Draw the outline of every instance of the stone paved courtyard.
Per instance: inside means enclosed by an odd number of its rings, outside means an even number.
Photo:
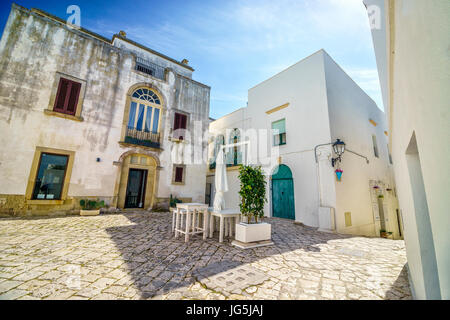
[[[272,225],[274,246],[245,250],[234,248],[228,240],[221,244],[217,242],[218,235],[204,242],[199,236],[194,238],[186,245],[182,239],[175,239],[169,234],[171,219],[169,213],[128,212],[121,214],[111,214],[92,217],[70,216],[66,217],[21,219],[17,218],[0,218],[0,299],[411,299],[405,265],[406,261],[404,242],[377,238],[354,237],[318,232],[314,229],[294,224],[290,221],[279,219],[267,219]]]

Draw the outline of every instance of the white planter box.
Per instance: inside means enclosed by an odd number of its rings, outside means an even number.
[[[100,209],[96,210],[80,210],[80,215],[83,216],[95,216],[100,214]]]
[[[235,239],[241,242],[247,243],[252,242],[263,241],[271,239],[271,226],[269,223],[265,223],[249,224],[241,222],[242,223],[236,224]]]

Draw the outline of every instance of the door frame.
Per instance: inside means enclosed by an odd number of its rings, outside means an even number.
[[[148,170],[146,169],[129,168],[128,174],[127,185],[125,193],[125,201],[124,208],[143,209],[145,206],[145,199],[146,187],[148,176]],[[142,203],[142,207],[128,207],[127,205],[127,201],[128,195],[127,193],[130,181],[130,172],[133,171],[138,171],[142,172],[139,189],[138,198],[138,202]]]
[[[158,188],[160,163],[158,158],[153,155],[145,153],[139,153],[128,151],[122,155],[117,163],[118,174],[116,178],[115,193],[115,199],[112,201],[117,208],[124,209],[129,170],[131,168],[148,170],[147,178],[147,182],[145,194],[145,202],[144,207],[145,209],[152,208],[156,203],[158,198],[157,197]]]

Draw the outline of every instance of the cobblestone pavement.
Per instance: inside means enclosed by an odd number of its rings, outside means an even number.
[[[112,214],[89,217],[72,216],[56,218],[0,219],[0,299],[411,299],[405,266],[406,261],[404,242],[377,238],[354,237],[318,232],[314,229],[298,225],[283,219],[266,219],[272,224],[274,246],[243,250],[233,247],[229,241],[219,244],[216,233],[214,238],[203,241],[200,236],[193,237],[187,245],[182,239],[174,239],[170,234],[171,219],[169,213],[128,212],[123,214]]]

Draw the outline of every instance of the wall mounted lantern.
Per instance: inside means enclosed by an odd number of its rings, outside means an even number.
[[[346,144],[341,140],[340,139],[336,139],[336,140],[337,141],[328,143],[316,145],[314,148],[314,154],[316,163],[318,163],[317,154],[317,148],[321,146],[332,145],[334,153],[336,153],[338,157],[336,158],[332,158],[331,161],[332,167],[334,167],[336,163],[341,161],[341,157],[345,151],[347,151],[358,156],[364,158],[369,165],[369,159],[366,157],[356,152],[350,150],[346,148]]]
[[[345,143],[339,139],[337,139],[335,143],[334,141],[333,146],[332,144],[334,152],[339,156],[331,159],[332,167],[334,167],[338,160],[339,162],[341,161],[341,157],[345,151]]]
[[[345,151],[345,143],[339,139],[337,139],[335,143],[334,141],[333,148],[335,153],[339,156],[341,156]]]

